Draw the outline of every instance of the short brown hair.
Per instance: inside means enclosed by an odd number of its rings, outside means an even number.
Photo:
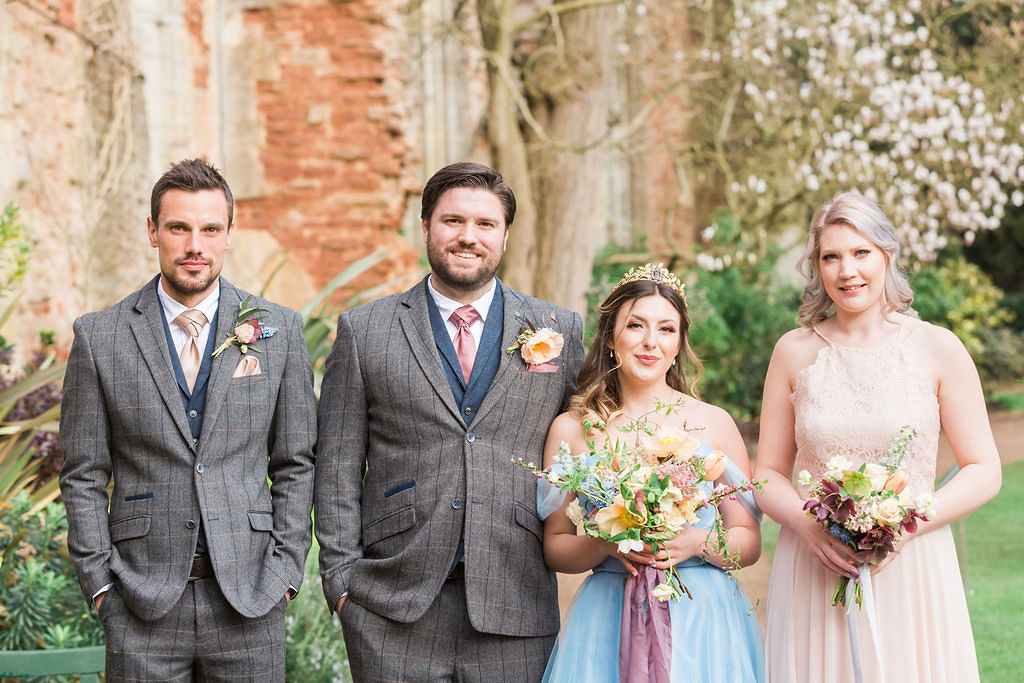
[[[457,162],[441,168],[427,182],[422,192],[421,219],[429,221],[436,205],[442,195],[451,188],[465,187],[489,190],[498,197],[504,208],[505,228],[512,226],[516,210],[516,202],[514,194],[498,172],[482,164],[470,162]]]
[[[154,224],[158,224],[159,215],[162,198],[168,190],[175,189],[190,192],[197,192],[205,190],[222,190],[225,196],[228,208],[228,228],[233,222],[233,197],[227,182],[218,170],[209,162],[204,159],[185,159],[172,165],[157,181],[152,189],[151,200],[151,218]]]

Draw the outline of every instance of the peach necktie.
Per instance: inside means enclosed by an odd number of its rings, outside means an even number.
[[[174,323],[183,329],[190,335],[182,349],[180,355],[181,366],[190,392],[193,390],[199,371],[201,363],[201,356],[198,345],[198,338],[201,331],[208,321],[207,317],[200,311],[196,309],[188,309],[175,318]]]

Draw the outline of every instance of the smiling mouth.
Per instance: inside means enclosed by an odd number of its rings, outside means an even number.
[[[658,357],[642,355],[636,356],[637,360],[643,364],[647,365],[651,365],[655,364],[659,361]]]
[[[841,291],[848,292],[852,292],[856,291],[867,286],[864,284],[860,284],[858,285],[854,285],[840,286],[839,289]]]
[[[471,260],[480,258],[480,255],[472,252],[460,251],[450,251],[449,253],[459,259],[466,260]]]

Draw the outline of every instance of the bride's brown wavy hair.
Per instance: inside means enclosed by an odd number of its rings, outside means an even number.
[[[704,367],[689,345],[688,334],[690,323],[684,298],[670,286],[649,280],[635,280],[618,285],[598,308],[600,316],[594,341],[583,362],[577,378],[578,393],[572,398],[570,412],[583,421],[595,422],[600,420],[606,423],[622,406],[621,388],[617,372],[618,364],[608,353],[615,340],[615,324],[619,311],[627,306],[630,310],[639,298],[658,295],[668,300],[680,315],[680,348],[675,361],[666,374],[666,381],[673,389],[699,399],[696,384]],[[692,373],[683,369],[690,368]]]

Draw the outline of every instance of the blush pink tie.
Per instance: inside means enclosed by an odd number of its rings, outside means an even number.
[[[201,363],[201,356],[198,345],[198,338],[201,331],[208,321],[207,317],[200,311],[196,309],[188,309],[175,318],[174,323],[183,329],[190,335],[182,349],[180,355],[181,366],[190,392],[193,390],[199,371]]]
[[[470,325],[481,317],[473,305],[465,305],[455,310],[448,319],[459,328],[453,340],[454,347],[459,360],[465,382],[468,384],[471,374],[476,354],[476,344],[470,330]]]

